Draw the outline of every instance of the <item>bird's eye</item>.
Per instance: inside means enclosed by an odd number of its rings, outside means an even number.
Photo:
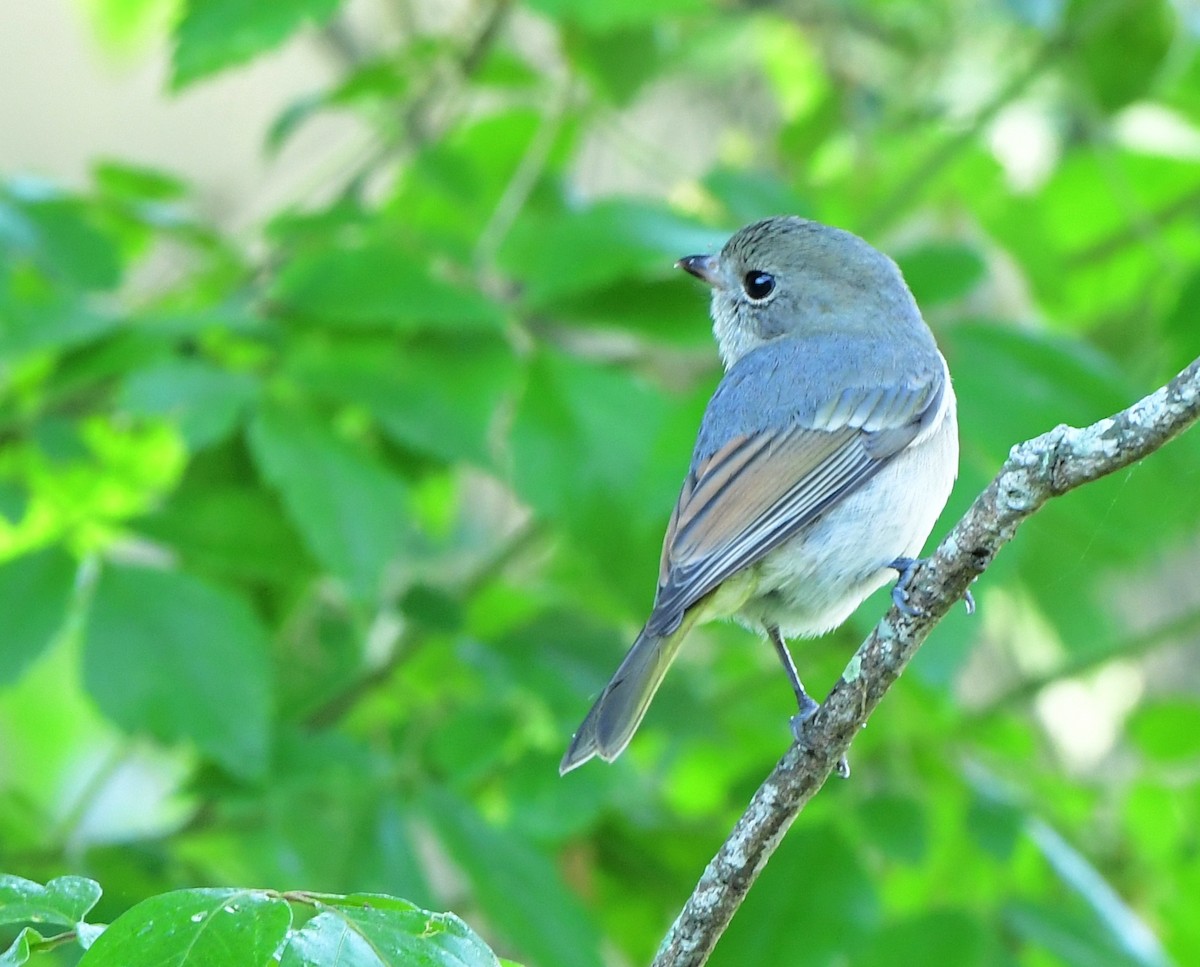
[[[746,273],[743,280],[743,287],[747,295],[751,300],[760,301],[768,297],[775,288],[775,279],[771,274],[757,270]]]

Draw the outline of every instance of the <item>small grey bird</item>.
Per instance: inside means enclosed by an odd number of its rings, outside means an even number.
[[[956,406],[947,366],[895,262],[849,232],[796,217],[782,216],[759,221],[737,232],[718,254],[683,257],[677,265],[712,286],[714,332],[726,371],[705,412],[686,479],[666,531],[653,609],[641,633],[578,729],[559,767],[563,774],[596,756],[611,762],[626,748],[687,633],[698,622],[731,617],[767,636],[776,648],[800,704],[801,721],[818,707],[803,688],[783,638],[820,635],[841,624],[894,571],[902,575],[893,596],[903,607],[906,579],[951,491],[958,464]]]

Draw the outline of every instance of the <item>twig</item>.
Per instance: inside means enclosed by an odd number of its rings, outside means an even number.
[[[1200,419],[1200,362],[1198,358],[1166,385],[1125,410],[1083,429],[1061,426],[1013,448],[1002,469],[913,578],[910,603],[918,613],[909,617],[892,607],[854,655],[837,684],[810,723],[803,743],[793,744],[767,778],[711,862],[666,937],[651,967],[697,967],[704,964],[759,873],[801,809],[819,790],[862,726],[934,627],[1013,536],[1018,526],[1050,499],[1141,460]]]
[[[496,253],[521,212],[544,170],[557,141],[573,97],[571,85],[567,84],[560,95],[543,116],[485,226],[480,232],[475,252],[475,261],[487,271]]]

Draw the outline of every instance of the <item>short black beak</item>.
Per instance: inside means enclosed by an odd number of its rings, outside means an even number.
[[[712,286],[719,285],[719,259],[713,255],[691,255],[679,259],[676,263],[676,267],[682,269]]]

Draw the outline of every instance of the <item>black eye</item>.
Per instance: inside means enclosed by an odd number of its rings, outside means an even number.
[[[744,276],[743,283],[744,290],[751,300],[758,301],[765,299],[775,288],[775,279],[771,274],[759,271],[750,271]]]

